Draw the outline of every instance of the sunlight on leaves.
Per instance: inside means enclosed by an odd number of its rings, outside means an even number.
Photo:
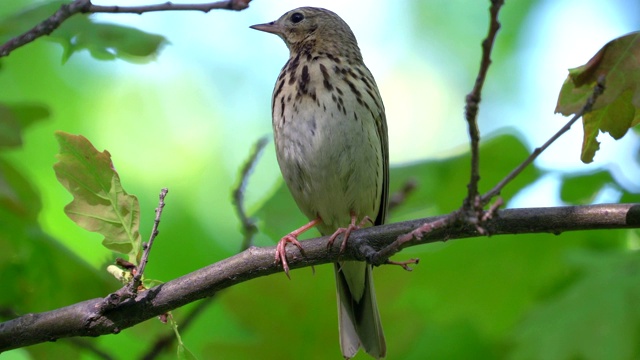
[[[69,134],[62,132],[56,132],[56,138],[60,146],[60,152],[57,156],[59,162],[53,165],[58,181],[74,196],[74,200],[65,207],[65,214],[84,229],[102,234],[104,238],[102,244],[110,250],[129,255],[129,262],[137,264],[139,259],[141,239],[139,232],[139,205],[136,196],[127,194],[120,184],[120,179],[112,164],[110,155],[108,151],[98,152],[88,140],[82,136]]]
[[[640,56],[640,32],[634,32],[614,40],[605,45],[588,63],[580,67],[569,70],[569,75],[564,83],[559,96],[556,111],[566,116],[580,112],[585,103],[593,91],[599,77],[604,75],[606,79],[605,84],[605,92],[598,98],[593,107],[593,111],[583,116],[584,135],[582,149],[581,160],[585,163],[592,162],[596,152],[599,148],[599,143],[596,139],[600,131],[609,133],[613,138],[617,140],[623,137],[628,129],[640,123],[640,64],[638,60]]]

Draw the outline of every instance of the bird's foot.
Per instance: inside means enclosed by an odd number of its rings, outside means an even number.
[[[374,223],[369,216],[365,216],[358,225],[356,225],[357,217],[352,214],[351,217],[351,223],[347,227],[343,228],[339,228],[332,234],[327,243],[327,249],[330,249],[336,239],[340,234],[344,234],[342,243],[340,249],[340,253],[344,252],[346,248],[347,241],[350,235],[353,230],[357,230],[364,226],[367,222]]]
[[[413,264],[417,265],[418,264],[420,259],[418,258],[413,258],[408,260],[402,261],[397,261],[387,260],[386,264],[392,265],[396,265],[401,267],[405,270],[407,271],[411,271],[414,269],[410,267],[407,265]]]
[[[276,264],[281,263],[284,271],[286,275],[290,278],[289,272],[289,268],[288,263],[286,257],[286,244],[291,243],[299,249],[302,254],[304,254],[303,248],[300,243],[297,239],[297,235],[290,233],[283,237],[278,243],[276,247],[275,260]]]
[[[299,249],[301,254],[304,256],[304,251],[301,244],[297,239],[298,236],[308,230],[320,223],[321,223],[322,219],[318,218],[311,221],[305,225],[295,230],[281,238],[276,247],[275,258],[275,264],[281,263],[284,271],[288,278],[290,278],[289,272],[289,268],[288,263],[286,257],[286,244],[291,243]]]

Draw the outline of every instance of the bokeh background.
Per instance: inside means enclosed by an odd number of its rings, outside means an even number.
[[[487,33],[489,0],[328,1],[254,0],[246,11],[174,12],[92,15],[96,22],[121,24],[164,36],[169,42],[155,58],[99,60],[82,50],[63,62],[63,47],[43,37],[0,60],[0,101],[4,103],[35,103],[48,107],[51,116],[26,130],[23,147],[0,152],[4,172],[17,171],[23,175],[36,198],[38,222],[23,228],[0,217],[0,305],[19,314],[44,311],[107,294],[120,286],[104,269],[117,256],[100,246],[101,236],[81,229],[64,215],[63,208],[72,198],[57,181],[52,168],[58,148],[52,132],[59,130],[85,136],[100,150],[108,149],[126,190],[140,199],[143,239],[148,237],[160,187],[170,188],[161,228],[146,275],[165,282],[239,252],[242,240],[241,228],[230,198],[242,166],[259,138],[271,135],[270,99],[274,82],[289,53],[280,38],[249,29],[250,25],[275,20],[283,13],[300,5],[322,6],[337,12],[351,27],[384,98],[389,128],[392,192],[414,177],[419,187],[404,204],[391,214],[391,222],[446,213],[461,205],[468,176],[467,135],[463,117],[464,97],[471,89],[479,65],[480,43]],[[391,359],[569,359],[638,358],[638,314],[630,304],[638,300],[637,289],[621,280],[638,274],[628,253],[639,245],[637,231],[591,231],[557,236],[544,234],[470,239],[406,249],[397,258],[419,257],[422,261],[411,274],[393,266],[376,269],[376,288]],[[634,0],[508,0],[500,16],[502,24],[481,105],[479,122],[483,137],[481,189],[487,190],[561,127],[567,119],[553,113],[559,91],[569,69],[584,64],[608,41],[640,28],[640,3]],[[339,359],[334,281],[331,266],[320,266],[314,276],[309,269],[292,271],[292,281],[279,274],[245,283],[222,292],[181,335],[187,347],[200,359]],[[508,207],[545,206],[599,202],[639,201],[638,134],[630,133],[618,142],[601,135],[601,149],[591,165],[579,162],[582,131],[578,123],[503,193]],[[259,224],[256,246],[270,246],[304,221],[284,187],[270,141],[250,179],[245,206]],[[155,319],[118,334],[87,340],[119,359],[141,358],[159,336],[172,330]],[[4,353],[2,358],[99,358],[69,340]],[[18,0],[0,3],[0,20],[40,1]],[[94,4],[125,5],[152,3],[139,1],[111,2],[100,0]],[[178,324],[194,305],[173,311]],[[176,357],[174,346],[160,358]]]

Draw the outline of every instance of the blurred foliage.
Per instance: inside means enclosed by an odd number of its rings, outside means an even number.
[[[50,35],[42,38],[60,43],[64,49],[63,62],[68,60],[73,53],[84,49],[88,50],[94,58],[101,60],[113,60],[117,58],[138,62],[150,61],[167,41],[161,36],[147,33],[134,28],[117,25],[96,23],[90,19],[88,15],[76,14],[64,22]],[[0,43],[4,43],[10,39],[27,31],[55,13],[64,4],[68,4],[68,1],[50,1],[31,6],[0,21]]]
[[[466,62],[464,69],[473,69],[478,67],[481,49],[479,44],[486,34],[488,23],[488,11],[490,3],[486,1],[479,1],[469,2],[462,0],[436,0],[434,1],[415,1],[411,2],[413,18],[413,24],[418,32],[446,32],[447,36],[437,37],[442,41],[446,41],[446,46],[458,60]],[[509,30],[500,34],[499,39],[494,57],[510,56],[519,45],[518,40],[523,29],[522,25],[533,7],[538,4],[540,0],[521,0],[510,3],[502,9],[500,18],[502,23]],[[458,26],[450,26],[451,19],[466,19],[456,24]],[[467,46],[471,42],[478,46]],[[413,40],[419,41],[419,37]]]
[[[637,252],[617,252],[600,253],[574,251],[567,260],[573,271],[579,274],[575,282],[546,298],[542,299],[516,328],[512,336],[516,351],[511,354],[510,359],[542,359],[555,360],[579,358],[588,360],[607,359],[632,359],[638,357],[638,346],[640,314],[637,305],[637,300],[640,296],[640,265]]]
[[[426,48],[425,53],[429,57],[443,56],[446,62],[454,62],[459,69],[465,69],[454,76],[463,76],[465,84],[469,84],[473,81],[480,63],[481,47],[481,42],[487,34],[489,1],[442,0],[422,1],[409,1],[411,8],[411,24],[416,35],[412,39],[416,49]],[[518,52],[523,44],[521,40],[522,32],[528,30],[524,26],[527,18],[534,8],[543,1],[537,0],[519,0],[510,2],[501,9],[500,20],[503,29],[510,29],[506,31],[500,31],[496,41],[492,55],[492,61],[504,67],[502,71],[494,71],[486,80],[500,84],[504,95],[513,94],[512,90],[517,88],[518,82],[512,80],[513,63],[505,61]],[[421,35],[429,35],[429,41],[425,41]],[[455,19],[465,19],[462,21],[455,21]]]
[[[6,105],[0,104],[0,147],[16,147],[22,145],[22,132],[30,125],[38,121],[43,120],[49,116],[48,109],[43,106],[35,104],[20,104]]]
[[[170,187],[160,229],[146,273],[165,282],[236,253],[243,239],[229,197],[243,159],[229,161],[236,153],[247,154],[248,145],[227,133],[251,132],[235,120],[242,108],[220,115],[217,107],[225,103],[196,95],[181,77],[140,87],[116,68],[121,62],[105,63],[77,55],[60,66],[68,51],[40,39],[1,59],[0,88],[12,90],[0,92],[0,306],[3,316],[50,310],[112,292],[121,285],[104,270],[116,257],[99,246],[100,236],[86,232],[64,216],[63,208],[72,198],[57,181],[52,168],[58,148],[54,130],[83,134],[98,148],[108,148],[129,191],[139,197],[141,237],[148,236],[160,187]],[[601,231],[506,236],[462,240],[407,249],[398,258],[419,257],[422,261],[411,274],[393,266],[376,269],[376,289],[391,359],[520,359],[637,358],[637,324],[638,280],[637,231]],[[314,275],[310,269],[293,270],[291,282],[281,274],[257,279],[223,291],[190,327],[180,328],[183,342],[198,358],[244,359],[248,358],[319,359],[339,358],[333,267],[320,266]],[[419,184],[415,192],[390,215],[392,222],[446,213],[460,206],[467,189],[469,155],[461,152],[438,160],[426,160],[391,168],[391,192],[398,190],[410,177]],[[416,43],[424,44],[424,33],[446,33],[447,56],[461,63],[466,75],[476,71],[481,38],[485,35],[487,2],[437,1],[411,1]],[[271,245],[284,234],[305,222],[275,171],[260,171],[260,163],[248,189],[272,187],[249,207],[260,225],[259,245]],[[516,166],[528,153],[524,138],[513,132],[483,136],[481,190],[486,191]],[[140,358],[161,334],[173,333],[170,325],[151,320],[112,336],[85,339],[115,358]],[[623,202],[640,200],[606,171],[587,174],[563,175],[562,201],[579,204],[591,203],[605,187],[617,189]],[[107,54],[149,54],[158,49],[150,39],[120,27],[105,40],[91,36],[83,37],[82,44],[103,60]],[[515,53],[524,20],[536,1],[509,2],[502,17],[504,29],[497,44],[496,61]],[[2,355],[9,357],[92,359],[97,357],[67,338]],[[6,36],[47,16],[28,12],[16,15],[30,0],[0,7],[0,36]],[[507,201],[547,173],[531,166],[501,193]],[[202,128],[195,125],[202,116],[212,125],[206,131],[209,148],[189,152]],[[76,37],[76,25],[88,32],[105,28],[80,16],[77,24],[55,36]],[[492,67],[492,81],[508,80],[505,87],[518,88],[512,72]],[[228,96],[249,97],[212,81],[207,85]],[[177,325],[196,304],[172,311]],[[208,99],[205,115],[193,107],[193,100]],[[114,93],[133,88],[123,96],[131,101],[110,102]],[[273,149],[266,151],[264,162],[273,165]],[[176,359],[176,346],[160,358]],[[151,91],[157,85],[169,89],[164,93]],[[240,77],[232,79],[238,86],[249,79]],[[215,80],[226,75],[218,71]]]
[[[620,201],[624,203],[640,202],[640,194],[630,191],[619,185],[609,171],[597,171],[592,173],[582,174],[574,174],[564,175],[560,195],[563,201],[570,204],[575,204],[579,205],[592,203],[601,192],[606,189],[612,189],[620,193]]]

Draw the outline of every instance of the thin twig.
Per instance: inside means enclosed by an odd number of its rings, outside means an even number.
[[[8,41],[0,47],[0,57],[8,56],[14,50],[31,42],[40,37],[50,34],[71,16],[80,13],[86,14],[91,13],[133,13],[140,14],[148,12],[163,11],[201,11],[206,13],[212,10],[217,9],[240,11],[248,8],[250,0],[235,0],[219,1],[202,4],[174,4],[170,2],[155,5],[137,6],[111,6],[93,5],[90,0],[74,0],[73,2],[61,5],[60,9],[51,16],[23,34],[15,37]]]
[[[598,80],[596,85],[594,88],[592,93],[580,111],[573,116],[563,127],[541,146],[535,149],[530,156],[504,178],[495,186],[481,197],[483,203],[487,203],[490,199],[499,194],[504,187],[517,176],[543,152],[562,135],[567,132],[576,121],[587,113],[590,112],[596,100],[605,91],[605,77],[601,76]]]
[[[237,214],[241,222],[244,239],[241,246],[241,251],[247,249],[252,243],[253,237],[257,231],[257,228],[254,220],[246,215],[244,203],[244,196],[249,178],[260,156],[268,141],[268,137],[265,136],[258,140],[253,149],[249,158],[242,167],[240,180],[233,192],[233,203],[236,209]]]
[[[367,258],[368,262],[376,265],[388,262],[389,258],[403,249],[409,243],[414,239],[420,240],[427,234],[436,230],[442,229],[447,227],[460,216],[457,214],[461,211],[456,209],[456,211],[446,216],[440,217],[427,222],[421,225],[410,232],[398,236],[395,241],[394,241],[381,250],[371,254]]]
[[[148,259],[153,242],[158,233],[158,229],[163,208],[165,204],[164,199],[168,192],[168,188],[163,188],[160,193],[159,198],[159,204],[155,211],[156,215],[149,242],[143,245],[144,249],[139,265],[134,269],[135,273],[133,278],[129,284],[106,296],[98,308],[98,310],[94,317],[101,315],[125,302],[135,298],[142,283],[142,278]],[[122,264],[122,260],[117,261]],[[93,319],[88,319],[88,321],[93,321]]]
[[[492,0],[490,10],[490,20],[488,34],[482,43],[482,55],[480,67],[473,89],[466,97],[465,118],[468,124],[468,128],[471,144],[471,172],[470,181],[468,185],[468,194],[462,206],[468,211],[482,211],[475,208],[475,200],[478,195],[478,183],[480,179],[479,166],[479,149],[480,135],[477,121],[478,107],[481,100],[481,95],[487,72],[491,62],[491,54],[497,33],[501,25],[498,21],[498,14],[504,2],[503,0]]]
[[[219,1],[202,4],[176,4],[169,2],[160,4],[137,6],[110,6],[92,5],[84,12],[89,13],[131,13],[140,14],[148,12],[163,11],[200,11],[206,13],[216,9],[239,11],[248,8],[250,0],[229,0],[227,1]]]
[[[131,290],[135,293],[142,282],[142,279],[153,243],[154,239],[156,238],[159,233],[158,229],[160,222],[163,209],[165,205],[164,200],[168,192],[168,188],[162,188],[159,197],[159,201],[158,206],[155,210],[156,217],[155,217],[153,226],[149,241],[143,246],[144,250],[140,263],[136,269],[136,273],[131,284]]]

